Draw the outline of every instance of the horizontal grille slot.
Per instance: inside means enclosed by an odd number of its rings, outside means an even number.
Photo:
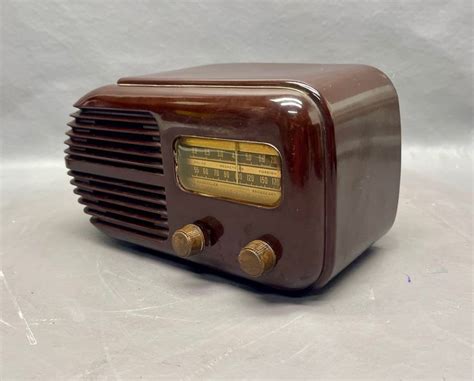
[[[125,229],[140,234],[164,240],[168,237],[169,229],[168,225],[165,192],[164,188],[159,186],[138,183],[126,180],[118,179],[81,172],[71,171],[67,174],[72,176],[71,184],[76,186],[74,192],[80,196],[79,202],[85,206],[84,212],[97,220],[114,226],[118,229]]]
[[[133,189],[151,193],[154,194],[161,194],[165,195],[164,188],[156,186],[128,181],[96,175],[92,175],[75,171],[69,171],[67,175],[74,176],[74,179],[83,181],[84,182],[97,182],[101,183],[121,186],[129,189]]]
[[[97,124],[90,122],[83,122],[73,121],[66,124],[74,129],[83,130],[96,130],[100,132],[111,133],[132,134],[139,135],[152,136],[156,136],[159,134],[158,130],[155,126],[151,126],[148,129],[146,125],[142,125],[147,129],[141,128],[135,128],[128,126],[124,126],[124,124],[119,122],[114,122],[110,121],[106,123]]]
[[[159,236],[151,234],[141,231],[137,231],[137,230],[122,226],[107,222],[101,219],[95,218],[97,217],[92,217],[90,221],[94,224],[99,223],[101,227],[102,226],[106,226],[117,230],[121,232],[125,232],[134,234],[135,235],[140,238],[144,237],[148,238],[151,242],[164,240],[167,237],[161,236]]]
[[[125,220],[122,218],[116,218],[117,215],[115,215],[112,213],[104,213],[90,209],[91,208],[85,207],[85,213],[98,218],[98,219],[117,225],[126,227],[135,230],[144,232],[153,235],[163,236],[167,237],[167,233],[164,232],[152,227],[149,227],[143,224],[138,224],[131,220]]]
[[[141,152],[145,156],[161,155],[161,149],[157,149],[158,146],[143,145],[132,143],[125,143],[117,141],[111,141],[103,139],[96,140],[95,137],[85,136],[80,136],[77,134],[73,135],[69,133],[67,134],[71,136],[71,139],[66,140],[74,145],[76,143],[95,146],[96,149],[98,145],[104,149],[108,148],[112,149],[114,148],[127,151],[131,154],[137,155],[137,152]]]
[[[86,198],[95,199],[117,204],[120,203],[124,206],[130,204],[131,199],[126,197],[113,194],[108,193],[110,192],[96,191],[98,190],[84,189],[86,188],[81,186],[76,189],[76,193]],[[146,211],[154,212],[155,210],[159,210],[160,205],[147,202],[136,199],[133,199],[133,207],[137,208],[141,208]],[[163,205],[167,204],[164,201]]]
[[[151,173],[163,174],[163,165],[161,149],[161,138],[158,124],[152,114],[148,112],[132,110],[84,108],[70,115],[76,119],[67,124],[72,128],[66,134],[70,137],[65,143],[70,147],[65,151],[69,159],[114,167],[120,167]]]
[[[95,192],[96,191],[100,193],[105,193],[122,197],[126,197],[134,199],[140,201],[145,201],[152,204],[166,205],[166,200],[164,200],[164,196],[162,193],[158,194],[154,197],[135,190],[132,193],[129,189],[128,191],[122,187],[116,186],[111,186],[107,184],[96,183],[92,182],[85,182],[74,180],[70,183],[78,187],[78,189]]]
[[[86,148],[103,151],[110,152],[120,153],[124,154],[140,156],[151,157],[158,159],[162,159],[162,154],[158,152],[151,150],[135,149],[132,147],[122,148],[116,145],[109,146],[104,144],[95,144],[86,140],[76,140],[68,139],[65,143],[66,145],[75,147]]]
[[[159,208],[155,205],[149,205],[142,203],[131,203],[126,200],[120,199],[116,197],[111,198],[106,195],[94,194],[90,192],[78,189],[77,188],[74,192],[78,195],[82,196],[84,200],[90,200],[94,202],[101,202],[101,201],[130,208],[135,209],[141,210],[152,213],[161,214]]]
[[[66,157],[70,160],[75,160],[76,162],[80,162],[96,164],[103,165],[120,167],[121,168],[130,169],[140,171],[153,173],[157,173],[159,171],[148,171],[142,167],[131,164],[127,164],[119,165],[113,163],[115,162],[108,160],[103,160],[95,158],[86,158],[76,155],[71,154]]]
[[[110,142],[119,143],[125,145],[129,145],[153,147],[160,148],[161,144],[157,138],[150,137],[150,139],[145,139],[141,136],[130,135],[125,137],[120,135],[122,134],[107,132],[98,133],[97,131],[91,132],[87,130],[82,129],[78,131],[76,130],[67,132],[67,135],[73,138],[89,140],[103,141]]]
[[[143,167],[142,170],[155,171],[159,172],[162,171],[162,166],[161,161],[149,161],[145,159],[135,158],[122,154],[116,153],[109,153],[109,154],[96,150],[86,149],[80,148],[72,147],[64,152],[70,155],[84,158],[88,158],[96,160],[122,164],[125,166],[134,168],[139,167]]]
[[[167,222],[157,222],[156,216],[151,213],[135,211],[134,209],[130,208],[122,208],[114,205],[107,202],[98,202],[90,200],[85,199],[81,197],[78,202],[81,204],[89,207],[92,209],[97,210],[101,212],[108,212],[117,214],[134,219],[137,219],[149,222],[154,224],[154,225],[166,227],[168,226]]]
[[[120,108],[121,109],[107,108],[84,108],[80,110],[80,115],[86,117],[90,115],[101,115],[119,117],[123,117],[128,120],[131,118],[135,119],[140,117],[150,119],[154,118],[149,113],[137,110],[132,110]]]
[[[155,119],[153,117],[144,115],[140,112],[137,116],[132,112],[125,112],[121,113],[110,111],[112,110],[101,112],[84,109],[82,111],[78,111],[69,115],[77,120],[93,122],[98,124],[103,122],[107,123],[111,121],[114,122],[130,123],[146,125],[147,124],[152,125],[156,125]],[[129,117],[131,113],[132,117]]]

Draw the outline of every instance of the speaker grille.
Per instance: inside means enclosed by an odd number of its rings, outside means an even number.
[[[72,129],[66,133],[70,138],[64,143],[70,147],[66,151],[68,159],[137,170],[147,172],[163,174],[163,167],[159,126],[151,113],[142,111],[107,109],[84,108],[70,115],[75,119],[68,124]]]
[[[69,171],[68,174],[74,178],[70,183],[76,186],[75,193],[80,196],[79,203],[85,205],[84,211],[95,219],[101,222],[123,230],[157,239],[166,239],[169,233],[165,191],[163,187],[150,185],[74,171]]]

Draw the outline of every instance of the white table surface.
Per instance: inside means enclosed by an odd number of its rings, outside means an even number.
[[[397,220],[392,230],[369,251],[321,291],[298,297],[283,296],[267,290],[257,290],[247,284],[183,265],[160,255],[107,238],[94,228],[83,213],[63,168],[58,166],[31,168],[26,166],[3,170],[1,202],[2,233],[1,252],[1,379],[14,379],[196,379],[329,378],[392,379],[425,378],[447,380],[472,377],[472,196],[470,192],[425,178],[417,172],[404,171]]]

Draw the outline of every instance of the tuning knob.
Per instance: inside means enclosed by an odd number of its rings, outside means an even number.
[[[203,250],[205,245],[205,237],[203,232],[201,228],[194,224],[188,224],[177,230],[175,232],[172,237],[172,246],[174,251],[178,256],[183,257],[188,257],[197,254]]]
[[[270,270],[276,265],[276,256],[272,247],[266,242],[262,240],[254,240],[247,244],[240,252],[238,258],[241,270],[253,277],[258,277]]]

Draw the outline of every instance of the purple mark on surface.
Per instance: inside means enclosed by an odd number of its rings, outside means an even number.
[[[411,277],[407,274],[405,274],[407,278],[407,282],[410,283],[411,283]]]

